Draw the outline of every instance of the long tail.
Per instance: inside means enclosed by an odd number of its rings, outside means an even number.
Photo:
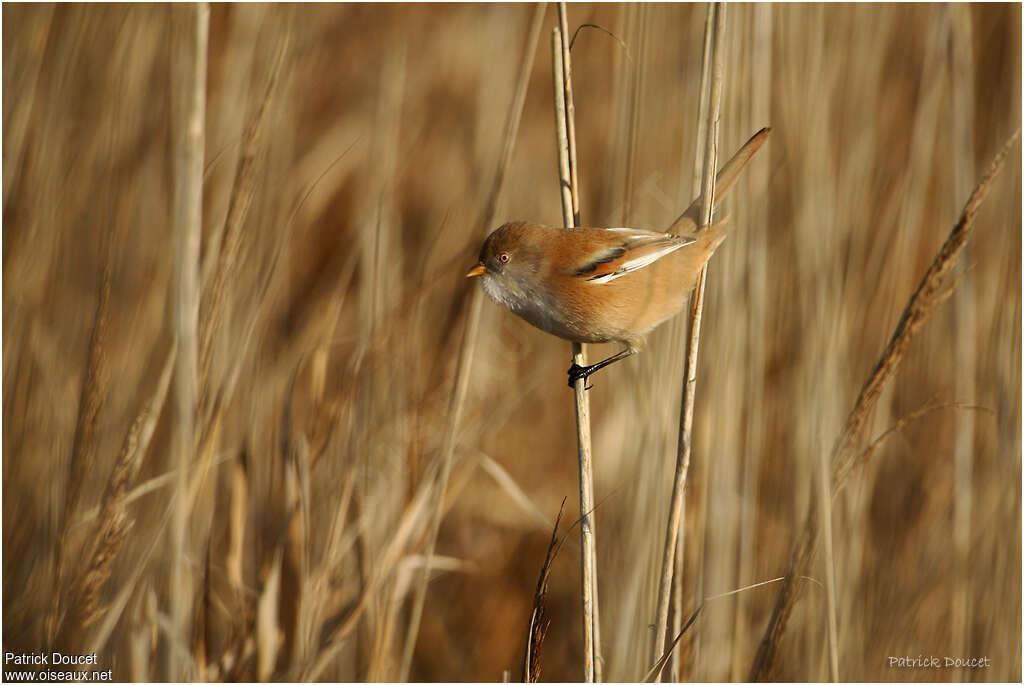
[[[724,196],[745,166],[766,141],[771,131],[771,127],[765,127],[752,136],[726,164],[720,169],[716,178],[714,198],[716,205]],[[687,209],[670,227],[667,232],[674,234],[691,234],[696,232],[699,226],[702,197],[697,197]]]

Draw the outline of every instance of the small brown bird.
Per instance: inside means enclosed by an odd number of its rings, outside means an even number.
[[[624,228],[556,228],[520,221],[504,224],[489,235],[481,248],[479,263],[468,271],[467,277],[480,277],[483,290],[495,301],[542,330],[571,341],[583,343],[623,342],[624,350],[595,364],[581,367],[573,363],[569,370],[569,385],[614,362],[640,351],[649,332],[682,310],[701,270],[725,237],[721,222],[704,231],[696,232],[701,202],[698,198],[666,233]],[[771,129],[758,131],[723,168],[717,176],[716,200],[721,198],[741,170],[765,140]]]

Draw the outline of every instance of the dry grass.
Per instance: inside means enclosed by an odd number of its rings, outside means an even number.
[[[949,297],[956,285],[948,283],[972,229],[979,208],[1019,136],[1019,129],[1003,146],[968,200],[958,221],[928,269],[904,310],[893,335],[859,394],[828,460],[823,463],[826,470],[824,504],[822,508],[826,529],[831,525],[831,500],[850,479],[854,466],[863,466],[864,456],[855,447],[888,382],[893,378],[903,359],[911,342],[924,324]],[[793,551],[793,558],[750,673],[750,680],[755,681],[777,678],[773,668],[782,634],[799,594],[800,579],[811,573],[818,532],[822,526],[816,498],[812,498],[806,522]],[[837,680],[836,659],[831,656],[831,675]],[[826,542],[827,556],[831,562],[831,541]],[[829,634],[834,635],[834,625],[830,625]],[[826,537],[831,537],[831,530],[826,530]]]
[[[567,538],[558,539],[558,529],[564,509],[564,501],[555,519],[550,541],[541,567],[533,600],[533,606],[527,628],[522,671],[522,682],[527,683],[539,682],[542,668],[541,650],[550,624],[545,604],[551,573],[551,565]]]
[[[162,401],[174,333],[176,147],[188,8],[144,5],[3,5],[3,639],[9,652],[94,650],[116,678],[164,678],[173,662],[186,677],[354,680],[400,678],[406,652],[413,680],[495,680],[520,669],[537,580],[560,501],[577,488],[571,395],[564,386],[567,347],[486,302],[479,303],[475,355],[454,422],[457,368],[474,295],[463,277],[490,225],[513,217],[559,223],[548,51],[539,45],[522,90],[522,117],[513,151],[504,148],[536,8],[510,5],[211,6],[201,218],[196,420],[186,484],[176,482],[174,391]],[[817,488],[815,476],[949,227],[999,147],[1021,124],[1020,5],[793,5],[729,6],[719,150],[731,151],[764,125],[772,138],[723,201],[733,232],[714,258],[703,319],[678,626],[712,596],[677,646],[679,676],[689,680],[744,679],[771,614],[779,584],[723,593],[784,575]],[[831,502],[836,651],[842,680],[1019,680],[1021,676],[1021,157],[1017,146],[975,217],[975,233],[946,282],[958,288],[918,331],[849,448],[860,464]],[[669,226],[691,199],[704,5],[571,5],[569,24],[595,23],[616,35],[583,29],[572,47],[580,216],[593,225]],[[678,421],[684,322],[674,321],[591,391],[604,677],[637,680],[647,674]],[[795,680],[829,678],[825,567],[815,562],[774,651],[774,675]],[[581,652],[578,548],[568,544],[548,567],[543,678],[577,679]],[[894,669],[888,656],[989,656],[987,669]],[[171,513],[185,512],[181,555],[173,553]],[[549,6],[540,30],[558,21]],[[422,621],[412,614],[422,586]]]

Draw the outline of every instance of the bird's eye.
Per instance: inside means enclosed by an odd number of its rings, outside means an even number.
[[[498,258],[501,263],[508,263],[510,260],[510,255],[507,253],[501,253]]]

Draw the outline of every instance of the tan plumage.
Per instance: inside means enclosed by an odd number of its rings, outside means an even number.
[[[489,236],[481,250],[482,286],[490,297],[537,327],[562,338],[583,343],[622,342],[634,351],[642,347],[646,334],[682,309],[699,271],[725,237],[720,225],[695,236],[680,236],[630,229],[581,228],[565,229],[513,221],[500,227]]]
[[[483,288],[490,297],[541,330],[580,343],[622,342],[625,350],[589,367],[570,367],[570,383],[641,349],[649,332],[682,310],[701,270],[726,236],[721,222],[704,231],[696,231],[701,202],[699,198],[673,224],[671,232],[663,233],[625,228],[554,228],[524,221],[508,222],[489,234],[481,249],[479,261],[466,275],[481,278]],[[721,198],[770,132],[763,128],[722,168],[717,177],[716,200]]]

